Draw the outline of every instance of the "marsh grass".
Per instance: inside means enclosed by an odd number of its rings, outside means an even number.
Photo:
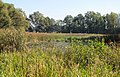
[[[25,44],[26,40],[24,36],[24,32],[15,30],[16,29],[10,28],[12,29],[1,29],[0,32],[0,52],[5,51],[13,51],[11,52],[16,51],[24,50],[25,46],[26,48]]]
[[[63,46],[62,48],[58,46],[57,45],[57,48],[55,43],[50,44],[46,43],[45,45],[47,45],[45,47],[41,45],[40,47],[39,44],[37,48],[33,45],[33,48],[26,50],[22,50],[18,52],[14,51],[13,52],[5,51],[1,53],[0,54],[0,77],[120,77],[120,49],[119,47],[115,47],[114,45],[110,47],[106,45],[105,44],[104,42],[100,42],[96,40],[94,41],[89,41],[85,44],[84,44],[80,41],[73,38],[72,38],[68,45]],[[40,36],[39,34],[35,35],[30,34],[30,35],[26,37],[30,39],[27,39],[27,42],[34,44],[37,43],[44,42],[42,41],[50,42],[49,40],[50,38],[52,43],[54,40],[57,42],[56,40],[61,39],[66,40],[63,35],[55,35],[51,36],[51,35]]]

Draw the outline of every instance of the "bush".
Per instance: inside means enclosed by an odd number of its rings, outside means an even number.
[[[25,49],[25,41],[24,34],[20,31],[18,31],[14,29],[5,29],[7,30],[3,29],[1,30],[0,31],[0,52],[5,51],[20,51]]]

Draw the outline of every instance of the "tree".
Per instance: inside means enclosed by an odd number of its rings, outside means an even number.
[[[12,25],[17,29],[18,29],[22,28],[27,29],[28,25],[28,22],[24,16],[23,16],[21,12],[18,11],[20,10],[15,9],[17,10],[14,10],[10,12],[10,16],[12,20]]]
[[[85,13],[85,22],[88,34],[89,33],[94,33],[95,31],[96,21],[97,23],[96,17],[96,13],[92,11],[87,11],[89,12]]]
[[[65,24],[64,28],[64,32],[66,32],[70,33],[72,29],[71,27],[72,25],[73,17],[71,15],[67,15],[64,19],[63,21]]]
[[[117,18],[119,16],[115,13],[111,12],[111,14],[107,14],[102,16],[100,13],[92,11],[88,11],[87,14],[86,12],[84,17],[82,14],[79,14],[73,18],[71,15],[67,15],[64,19],[65,20],[58,20],[56,21],[52,18],[42,16],[44,15],[42,14],[37,11],[38,12],[35,12],[29,16],[30,20],[35,26],[35,28],[34,28],[36,31],[43,32],[58,32],[71,33],[69,32],[76,33],[116,33],[116,29],[118,33],[119,31],[120,33],[118,25],[119,20],[118,22]],[[33,28],[29,28],[32,29],[33,29]]]
[[[36,12],[32,13],[34,14],[29,15],[29,20],[30,18],[31,23],[35,25],[35,31],[38,32],[45,32],[46,30],[46,23],[48,26],[48,22],[45,21],[45,16],[44,18],[43,14],[38,11]],[[47,20],[47,19],[46,18],[46,20]]]
[[[114,33],[115,31],[116,26],[117,24],[116,19],[117,21],[117,14],[112,12],[110,14],[106,14],[106,18],[107,26],[107,32],[110,33]]]
[[[120,14],[118,14],[117,17],[116,24],[117,22],[116,29],[116,33],[120,33]]]
[[[51,17],[50,22],[51,20],[50,25],[55,25],[56,23],[56,21],[52,18]]]
[[[106,25],[105,24],[104,17],[100,15],[99,14],[98,23],[95,30],[97,31],[95,32],[99,34],[100,33],[105,33],[106,29],[105,28]]]
[[[112,29],[113,32],[111,32],[115,34],[117,32],[115,32],[117,24],[116,19],[117,21],[117,14],[112,12],[111,11],[110,18],[112,27],[113,31]]]
[[[0,3],[0,28],[6,28],[10,26],[11,24],[11,20],[9,16],[9,15],[6,4],[4,4],[1,0]]]
[[[74,16],[73,22],[74,26],[74,31],[75,33],[78,32],[76,33],[80,32],[82,33],[82,31],[83,33],[85,29],[84,22],[84,16],[82,14],[78,14],[75,18]]]
[[[1,0],[0,2],[0,20],[1,24],[0,22],[0,28],[6,28],[13,27],[17,29],[24,28],[24,29],[28,27],[28,21],[26,19],[19,10],[15,8],[13,4],[3,3]]]

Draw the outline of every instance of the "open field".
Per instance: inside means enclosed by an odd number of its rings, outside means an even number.
[[[96,40],[94,41],[90,41],[90,40],[84,44],[82,41],[78,40],[75,39],[78,38],[84,38],[92,36],[103,36],[105,35],[87,34],[71,34],[51,33],[25,33],[25,34],[27,49],[19,51],[12,51],[14,52],[5,51],[0,53],[0,77],[120,77],[120,48],[113,45],[111,46],[106,45],[104,42],[100,42]]]

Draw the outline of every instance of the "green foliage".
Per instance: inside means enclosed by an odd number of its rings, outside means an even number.
[[[77,41],[75,37],[72,37],[70,38],[71,42],[69,45],[62,47],[62,48],[58,46],[57,48],[55,45],[55,43],[50,43],[52,44],[48,45],[49,41],[48,37],[52,40],[59,39],[54,37],[57,37],[53,35],[52,37],[46,36],[44,40],[39,39],[42,37],[38,37],[39,35],[30,35],[29,33],[30,36],[28,41],[26,42],[34,43],[30,41],[33,40],[34,40],[36,36],[38,40],[42,41],[46,41],[46,47],[42,46],[37,46],[40,48],[38,49],[37,49],[34,47],[30,50],[18,52],[13,52],[11,53],[7,52],[0,53],[0,59],[1,57],[0,64],[0,76],[3,77],[8,77],[6,76],[13,77],[13,76],[20,77],[28,77],[26,76],[33,77],[78,77],[85,77],[83,76],[92,77],[90,76],[97,77],[119,77],[120,75],[120,71],[119,73],[120,68],[120,64],[119,66],[120,60],[119,61],[120,56],[120,50],[119,46],[117,49],[114,45],[111,47],[105,45],[104,40],[102,42],[96,41],[98,40],[92,41],[88,41],[88,42],[84,44],[84,43],[78,40]],[[58,40],[57,43],[59,43]],[[44,42],[40,43],[43,44],[43,43]]]
[[[18,31],[14,29],[9,29],[3,30],[5,29],[1,30],[0,31],[0,50],[1,52],[6,51],[19,51],[24,50],[25,46],[25,39],[24,34],[20,31]]]
[[[8,9],[7,11],[7,6],[3,3],[0,1],[0,20],[1,24],[0,22],[0,28],[6,28],[10,26],[11,24],[11,20],[9,16]]]
[[[87,14],[86,12],[84,17],[82,14],[78,14],[77,16],[73,17],[71,15],[67,15],[64,19],[65,20],[59,20],[55,21],[54,19],[50,19],[49,17],[44,17],[43,14],[39,13],[39,11],[38,11],[36,12],[35,12],[29,16],[29,20],[30,19],[32,24],[34,24],[35,28],[31,28],[33,29],[33,31],[40,32],[55,32],[70,33],[95,33],[99,34],[100,33],[105,34],[109,33],[107,34],[119,33],[119,15],[115,13],[111,12],[110,14],[102,15],[100,13],[92,11],[87,11]],[[28,30],[28,31],[32,31],[31,29],[30,27]]]
[[[12,21],[11,25],[15,27],[17,30],[21,28],[27,29],[28,25],[29,25],[27,19],[26,21],[25,17],[23,17],[22,13],[17,9],[14,10],[9,13],[9,14]]]
[[[37,12],[33,12],[35,13],[29,15],[30,22],[34,25],[35,29],[34,27],[34,31],[39,32],[50,32],[49,26],[51,26],[51,27],[55,25],[55,20],[52,18],[46,17],[41,13],[38,11]],[[29,29],[28,30],[29,32]]]
[[[0,20],[1,24],[0,22],[0,28],[4,28],[13,27],[17,29],[17,30],[21,28],[23,28],[25,30],[28,26],[29,25],[28,22],[25,17],[22,13],[22,12],[15,8],[13,4],[3,3],[1,0],[0,2]]]

